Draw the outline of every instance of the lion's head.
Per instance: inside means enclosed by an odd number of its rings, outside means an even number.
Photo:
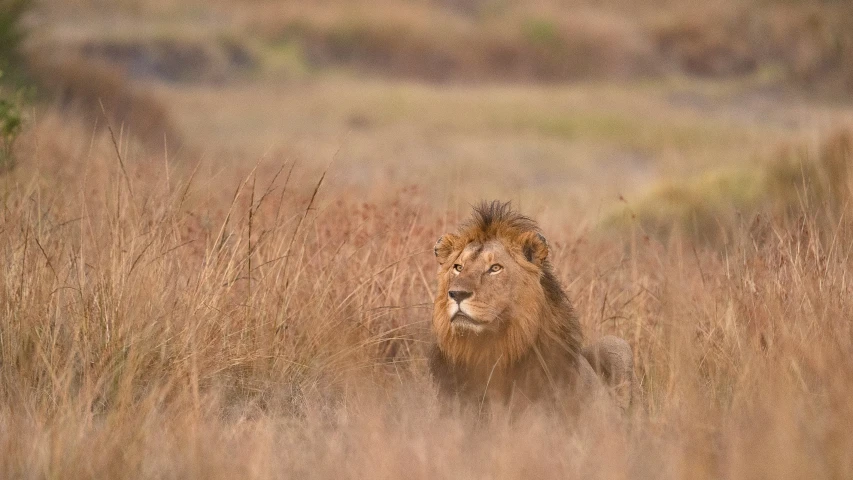
[[[544,343],[568,352],[569,356],[577,356],[581,342],[580,328],[573,314],[571,306],[551,269],[548,257],[549,247],[534,221],[512,210],[509,203],[491,202],[475,206],[473,217],[455,233],[443,235],[435,245],[435,253],[440,265],[438,271],[438,289],[434,304],[433,323],[438,339],[437,344],[444,357],[454,364],[469,367],[502,365],[510,366]]]

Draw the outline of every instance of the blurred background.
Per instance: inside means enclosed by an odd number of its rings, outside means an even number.
[[[853,478],[853,281],[853,128],[853,2],[849,0],[299,0],[0,0],[0,402],[0,478],[691,478]],[[436,239],[470,215],[470,204],[493,197],[508,201],[538,221],[550,243],[549,257],[577,311],[587,340],[614,333],[632,344],[645,407],[623,428],[531,412],[530,422],[467,423],[467,419],[443,416],[428,373]]]
[[[853,4],[845,0],[649,0],[311,0],[295,1],[57,0],[43,1],[1,0],[0,28],[7,94],[22,85],[38,101],[23,110],[32,125],[49,116],[64,125],[77,124],[83,132],[112,124],[125,142],[177,161],[204,159],[215,165],[253,165],[264,158],[271,163],[296,160],[304,171],[321,172],[335,158],[327,182],[370,197],[401,186],[418,184],[429,201],[463,205],[485,197],[501,197],[536,205],[557,203],[587,220],[606,222],[625,203],[652,228],[664,217],[695,217],[701,206],[719,218],[727,209],[758,210],[763,203],[780,201],[774,179],[800,175],[788,160],[792,149],[802,156],[820,155],[821,144],[853,123]]]

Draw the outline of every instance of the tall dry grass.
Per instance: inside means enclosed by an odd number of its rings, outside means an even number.
[[[431,478],[435,477],[746,478],[849,478],[853,473],[852,403],[853,361],[850,218],[846,207],[833,224],[816,224],[807,210],[798,222],[767,219],[760,238],[745,229],[721,251],[691,244],[675,235],[667,244],[635,235],[624,240],[577,230],[570,214],[542,225],[554,247],[553,261],[577,307],[589,337],[616,332],[633,344],[645,396],[645,411],[616,424],[592,414],[573,419],[534,410],[511,422],[497,416],[479,422],[441,414],[425,368],[434,266],[430,251],[435,238],[467,213],[423,202],[416,187],[389,192],[375,203],[363,204],[353,192],[325,190],[321,177],[307,176],[287,161],[268,160],[253,168],[170,165],[161,158],[149,158],[107,135],[93,135],[47,116],[22,139],[22,167],[0,179],[0,264],[0,475],[4,478]]]

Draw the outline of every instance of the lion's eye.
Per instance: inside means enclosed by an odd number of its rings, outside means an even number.
[[[461,272],[463,268],[461,264],[454,264],[453,268],[455,272]]]
[[[502,266],[498,264],[495,264],[491,266],[489,270],[490,273],[496,273],[500,272],[503,268]]]

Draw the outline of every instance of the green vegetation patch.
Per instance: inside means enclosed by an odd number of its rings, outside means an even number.
[[[785,218],[809,218],[821,226],[830,228],[838,222],[842,211],[851,201],[853,190],[851,171],[853,160],[853,135],[848,131],[831,136],[815,153],[805,148],[785,148],[770,161],[753,169],[711,171],[698,177],[679,182],[670,180],[656,186],[638,201],[616,208],[603,222],[603,228],[622,230],[637,226],[647,235],[664,238],[676,232],[702,243],[715,244],[730,239],[735,227],[744,219],[750,221],[754,216],[762,214]]]
[[[28,11],[33,3],[29,0],[0,0],[0,68],[7,69],[19,61],[19,48],[25,36],[25,30],[22,24],[22,18]]]
[[[533,44],[548,47],[556,47],[558,48],[563,46],[563,42],[560,36],[559,28],[557,24],[549,19],[536,18],[534,19],[528,19],[522,22],[522,31],[526,40]]]
[[[670,180],[656,186],[638,201],[619,208],[605,219],[604,226],[610,228],[623,229],[635,224],[647,235],[663,238],[677,231],[704,242],[716,242],[726,238],[729,225],[736,221],[738,213],[757,209],[765,195],[763,184],[763,173],[759,170],[724,170],[710,172],[695,178],[679,182]]]
[[[22,118],[17,95],[7,96],[0,85],[0,174],[4,173],[15,167],[15,160],[13,148],[22,127]],[[4,74],[0,69],[0,79]]]

